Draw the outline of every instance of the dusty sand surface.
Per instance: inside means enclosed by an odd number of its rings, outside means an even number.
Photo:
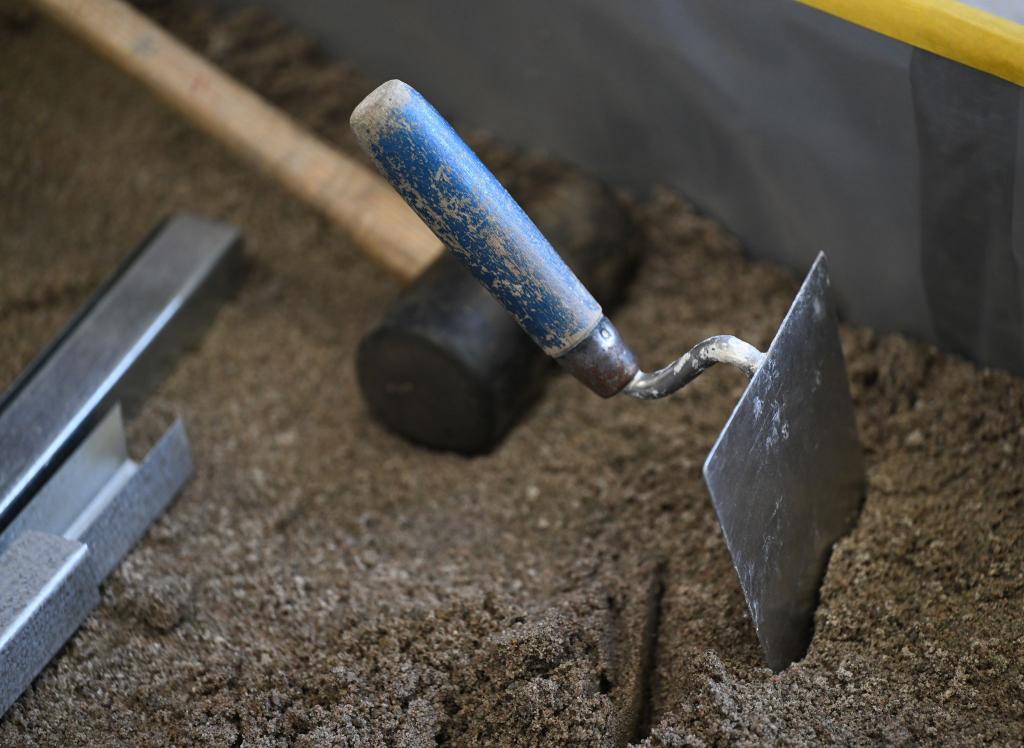
[[[715,370],[669,402],[601,401],[564,376],[553,380],[544,399],[494,454],[472,460],[413,448],[372,422],[358,396],[352,362],[355,346],[399,288],[318,217],[196,132],[133,83],[18,4],[1,0],[0,12],[0,376],[7,383],[149,228],[172,210],[191,209],[242,225],[254,270],[236,301],[224,309],[200,349],[186,357],[130,429],[135,445],[150,445],[177,413],[186,417],[198,470],[185,492],[105,585],[101,606],[0,724],[3,745],[620,745],[683,746],[713,744],[1020,743],[1024,732],[1024,383],[897,337],[844,328],[843,337],[871,484],[861,522],[833,553],[809,655],[778,676],[763,668],[741,594],[698,470],[744,384],[741,374]],[[712,333],[734,331],[765,345],[798,287],[790,275],[745,260],[727,234],[672,195],[660,194],[636,209],[652,248],[617,322],[648,366],[672,359],[684,345]],[[321,62],[303,40],[250,15],[220,21],[171,4],[156,15],[197,48],[348,150],[347,113],[370,86],[350,71]],[[490,159],[512,181],[539,165],[486,146]]]

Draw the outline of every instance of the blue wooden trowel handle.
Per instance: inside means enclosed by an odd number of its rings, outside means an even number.
[[[350,121],[358,139],[384,175],[441,240],[512,315],[541,348],[551,356],[560,357],[594,332],[603,318],[602,309],[520,207],[447,122],[414,88],[394,79],[374,90],[354,111]]]

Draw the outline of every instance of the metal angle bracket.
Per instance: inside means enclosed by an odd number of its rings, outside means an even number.
[[[121,404],[132,412],[187,345],[196,342],[205,325],[242,275],[240,234],[233,226],[181,213],[160,224],[0,400],[0,717],[4,714],[99,602],[99,586],[186,483],[194,469],[183,421],[173,423],[140,464],[128,456]]]
[[[186,431],[180,418],[168,429],[140,465],[127,456],[120,406],[115,407],[37,496],[0,537],[0,674],[0,715],[8,709],[99,603],[99,586],[188,481],[193,469]],[[95,493],[75,491],[73,478],[91,470],[105,476]],[[76,505],[80,510],[76,515],[66,511],[67,505]]]

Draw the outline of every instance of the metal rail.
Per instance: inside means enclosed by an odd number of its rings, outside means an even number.
[[[177,419],[140,464],[129,459],[122,418],[122,402],[134,408],[183,346],[195,340],[221,298],[239,276],[241,239],[234,227],[189,215],[178,215],[158,227],[106,285],[30,367],[0,402],[0,674],[0,716],[7,710],[99,602],[98,587],[185,484],[194,470],[183,422]]]

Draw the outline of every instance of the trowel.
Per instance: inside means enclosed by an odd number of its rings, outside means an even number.
[[[864,471],[824,255],[819,253],[766,353],[732,335],[716,335],[698,343],[670,365],[650,373],[640,370],[635,356],[602,309],[509,194],[444,119],[415,89],[395,79],[377,88],[355,108],[350,121],[359,141],[381,172],[437,236],[509,312],[543,350],[599,396],[620,394],[651,401],[674,393],[717,362],[736,366],[750,381],[706,460],[703,473],[768,666],[777,672],[805,655],[810,642],[819,589],[833,544],[854,526],[864,494]]]

